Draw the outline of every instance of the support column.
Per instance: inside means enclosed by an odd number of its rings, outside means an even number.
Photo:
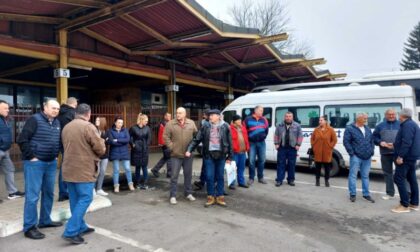
[[[68,70],[68,66],[67,43],[67,34],[68,36],[67,30],[62,29],[58,31],[58,36],[60,51],[58,67],[54,72],[54,76],[56,79],[57,101],[61,104],[65,103],[68,97],[68,79],[70,76],[70,71]]]
[[[171,70],[170,81],[169,85],[165,86],[165,90],[167,93],[167,99],[168,107],[167,111],[172,114],[173,118],[175,118],[177,105],[176,99],[177,100],[176,94],[179,90],[179,86],[177,85],[176,84],[176,73],[175,64],[173,63],[171,63]]]

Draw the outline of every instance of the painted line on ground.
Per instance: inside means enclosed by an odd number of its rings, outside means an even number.
[[[143,244],[138,241],[132,239],[118,234],[108,230],[94,226],[90,226],[95,229],[95,233],[106,237],[126,244],[139,249],[149,252],[170,252],[166,250],[162,248],[156,248],[152,246],[147,244]]]

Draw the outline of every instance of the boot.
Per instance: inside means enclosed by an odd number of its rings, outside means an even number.
[[[320,179],[318,176],[316,179],[316,186],[320,186]]]
[[[119,184],[115,184],[114,187],[114,193],[119,193]]]
[[[208,207],[215,204],[215,197],[211,196],[207,196],[207,202],[205,203],[205,207]]]
[[[326,187],[330,187],[329,180],[325,180],[325,185]]]
[[[129,189],[130,191],[134,191],[135,189],[133,183],[134,182],[130,182],[129,184],[128,182]]]
[[[226,207],[227,206],[225,200],[224,196],[220,196],[216,198],[216,202],[218,205]]]

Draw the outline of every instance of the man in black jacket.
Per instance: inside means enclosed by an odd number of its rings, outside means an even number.
[[[54,100],[49,100],[44,103],[44,111],[34,115],[27,120],[17,141],[20,147],[24,164],[24,173],[26,194],[24,207],[23,230],[26,237],[32,239],[42,239],[46,236],[37,229],[40,228],[57,227],[63,224],[60,222],[53,222],[50,217],[52,209],[54,193],[54,184],[57,166],[57,159],[60,148],[60,136],[61,130],[60,123],[56,118],[59,112],[60,106],[58,102]],[[38,210],[37,203],[41,193],[41,201],[40,214],[38,219]]]
[[[205,205],[207,207],[216,204],[223,206],[226,206],[224,195],[224,171],[225,163],[230,163],[233,154],[230,127],[227,123],[221,120],[220,111],[216,109],[208,111],[210,123],[203,125],[188,147],[186,154],[187,158],[191,156],[191,154],[199,144],[201,141],[203,144],[203,157],[205,164],[207,191],[207,201]],[[215,190],[215,180],[217,185]]]
[[[75,108],[77,107],[78,103],[77,99],[73,97],[69,97],[66,102],[66,103],[61,106],[59,114],[57,118],[60,123],[61,126],[61,130],[70,122],[74,119],[75,115]],[[61,163],[63,159],[63,153],[64,155],[63,149],[61,149],[60,168],[58,180],[59,190],[59,196],[58,201],[64,201],[69,199],[69,197],[66,183],[64,182],[62,178],[62,174]]]

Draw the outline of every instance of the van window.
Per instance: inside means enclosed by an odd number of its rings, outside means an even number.
[[[402,107],[400,103],[385,103],[381,104],[366,104],[344,105],[329,105],[325,106],[325,113],[328,117],[332,127],[337,128],[344,128],[348,125],[355,122],[355,118],[358,112],[364,112],[368,114],[368,127],[373,128],[378,124],[383,121],[385,111],[389,108],[394,108],[398,113]]]
[[[224,111],[223,114],[223,120],[229,124],[230,124],[234,115],[236,115],[236,111],[232,110],[228,110],[230,111]]]
[[[297,122],[303,127],[317,127],[318,125],[319,118],[320,112],[320,107],[318,106],[304,106],[300,107],[280,107],[276,108],[276,112],[275,116],[276,120],[276,125],[277,125],[282,122],[283,122],[285,114],[289,111],[293,113],[294,119]]]
[[[263,114],[263,115],[267,120],[270,127],[271,127],[272,123],[272,108],[270,107],[264,107]],[[242,111],[242,118],[243,120],[247,117],[253,114],[254,110],[254,106],[253,108],[244,108]]]

